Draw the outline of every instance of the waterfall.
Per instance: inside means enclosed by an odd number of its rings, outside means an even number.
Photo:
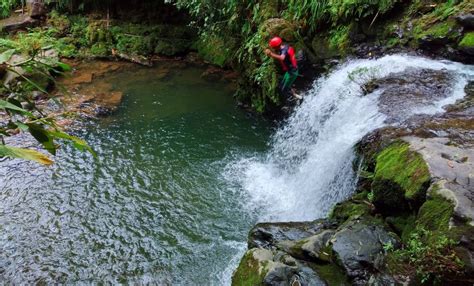
[[[432,114],[443,111],[442,106],[453,103],[464,96],[464,87],[474,74],[473,67],[447,61],[440,61],[405,55],[391,55],[376,59],[352,60],[338,67],[330,74],[315,81],[312,88],[304,96],[304,100],[287,121],[276,131],[270,144],[271,149],[265,156],[241,158],[229,164],[224,175],[234,183],[239,185],[245,196],[244,206],[257,213],[259,221],[296,221],[311,220],[326,216],[334,204],[350,196],[355,191],[356,175],[352,167],[354,157],[353,146],[366,134],[376,129],[387,125],[386,116],[379,111],[378,106],[379,89],[364,96],[363,87],[369,80],[382,78],[392,73],[398,73],[413,69],[444,70],[454,77],[454,81],[449,94],[441,100],[414,107],[410,110],[402,110],[405,119],[417,113]]]

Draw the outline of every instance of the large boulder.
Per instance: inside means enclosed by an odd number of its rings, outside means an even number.
[[[469,32],[463,37],[459,44],[459,49],[463,52],[472,56],[474,56],[474,32]]]
[[[459,146],[453,146],[448,138],[422,138],[410,136],[403,139],[410,143],[410,148],[419,152],[426,162],[431,175],[437,183],[430,189],[429,196],[435,190],[437,194],[443,197],[452,203],[454,207],[453,215],[458,219],[462,221],[467,221],[474,226],[474,183],[472,179],[472,170],[474,170],[474,164],[470,158],[474,158],[474,152],[472,148]],[[441,213],[435,211],[436,216]]]
[[[334,229],[338,226],[335,220],[324,219],[320,219],[309,222],[294,222],[272,223],[259,223],[249,232],[248,241],[248,248],[261,247],[268,248],[276,246],[280,241],[299,240],[309,237],[318,233],[325,229]]]
[[[290,256],[282,252],[259,248],[255,248],[247,251],[233,275],[232,282],[232,286],[243,285],[260,285],[283,286],[291,285],[312,286],[320,286],[327,285],[325,281],[309,266],[296,260]]]
[[[377,210],[384,215],[390,215],[410,208],[415,209],[424,201],[426,195],[426,191],[430,183],[430,174],[427,166],[421,155],[411,150],[409,143],[399,142],[395,142],[377,155],[374,178],[372,184],[373,202]]]
[[[353,285],[365,285],[368,281],[373,273],[377,273],[382,267],[382,263],[385,253],[384,246],[390,245],[394,248],[399,247],[399,241],[396,235],[386,230],[384,226],[376,222],[369,220],[354,220],[348,222],[338,230],[331,241],[333,250],[338,262],[344,269],[347,275],[353,279]]]
[[[457,22],[462,26],[465,28],[470,29],[474,29],[474,14],[470,13],[468,14],[463,14],[456,17]]]
[[[330,257],[331,251],[329,247],[328,248],[328,243],[333,236],[336,230],[324,230],[317,234],[300,240],[294,241],[283,241],[279,243],[278,247],[293,256],[299,259],[311,261],[316,262],[330,262]]]
[[[297,30],[294,24],[284,19],[280,18],[272,18],[267,20],[261,25],[259,33],[263,38],[268,39],[275,36],[280,36],[284,41],[291,42],[295,41],[295,31]]]

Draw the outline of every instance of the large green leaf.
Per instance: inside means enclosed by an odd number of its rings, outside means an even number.
[[[57,64],[60,69],[61,67],[61,70],[65,72],[70,71],[72,70],[71,66],[67,64],[62,62],[58,62]]]
[[[97,156],[94,150],[87,144],[87,142],[77,137],[73,136],[61,131],[48,131],[50,135],[56,138],[61,139],[67,140],[72,142],[74,147],[79,150],[82,151],[86,151],[90,152],[93,156]]]
[[[15,53],[15,49],[10,49],[8,50],[7,50],[0,54],[0,64],[3,64],[9,60],[10,60],[10,59],[13,55]]]
[[[0,109],[6,109],[19,112],[19,113],[32,117],[33,115],[33,114],[24,109],[4,100],[0,100]]]
[[[53,162],[49,157],[44,154],[34,150],[32,150],[20,148],[3,145],[0,144],[0,157],[5,157],[16,158],[34,161],[45,165],[49,165],[53,164]]]
[[[41,143],[46,150],[50,153],[54,155],[56,154],[56,146],[54,143],[53,138],[46,129],[44,129],[41,125],[32,123],[27,123],[27,124],[29,128],[29,132],[37,141]]]

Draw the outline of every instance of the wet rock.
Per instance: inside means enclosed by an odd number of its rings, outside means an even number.
[[[328,285],[326,281],[318,273],[315,269],[305,262],[297,260],[284,252],[258,248],[254,248],[247,251],[233,275],[232,280],[232,285],[267,285],[271,286],[278,285],[285,286],[289,285],[310,286],[319,286]]]
[[[299,259],[318,262],[319,261],[330,262],[330,255],[331,251],[328,247],[328,243],[330,239],[331,239],[335,232],[334,230],[323,230],[323,231],[315,235],[296,241],[283,241],[278,244],[278,247],[291,255]]]
[[[437,49],[446,45],[450,42],[449,38],[445,36],[438,36],[426,35],[419,39],[419,44],[422,49],[431,50]]]
[[[470,29],[474,29],[474,14],[470,13],[472,14],[463,14],[456,17],[456,21],[462,26],[465,28]]]
[[[431,102],[443,99],[450,95],[450,91],[453,80],[452,76],[446,71],[429,70],[419,69],[414,69],[401,73],[395,73],[383,78],[371,81],[368,90],[381,90],[382,92],[379,98],[379,106],[382,112],[388,116],[387,122],[401,122],[410,115],[412,110],[422,108],[428,106]]]
[[[276,246],[280,242],[286,240],[300,240],[316,234],[325,229],[334,229],[338,226],[335,220],[323,219],[310,222],[264,223],[259,223],[249,232],[248,243],[248,248],[261,247],[267,248]]]
[[[388,232],[382,225],[364,220],[355,220],[347,223],[340,229],[337,232],[332,240],[332,248],[339,264],[344,268],[348,276],[353,279],[353,285],[365,285],[370,278],[373,272],[377,272],[382,267],[381,262],[384,255],[384,245],[392,244],[395,248],[399,247],[399,242],[397,238],[394,234]]]
[[[377,274],[371,276],[367,284],[369,286],[392,286],[399,285],[395,279],[391,276],[386,274],[377,273]]]
[[[6,23],[0,27],[0,30],[7,33],[11,33],[16,32],[22,30],[24,30],[38,26],[40,23],[40,21],[29,17],[27,18],[20,20],[22,21],[16,22]]]

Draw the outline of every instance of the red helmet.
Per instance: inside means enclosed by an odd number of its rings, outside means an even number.
[[[282,39],[279,37],[273,37],[269,42],[270,47],[275,48],[279,47],[282,43]]]

